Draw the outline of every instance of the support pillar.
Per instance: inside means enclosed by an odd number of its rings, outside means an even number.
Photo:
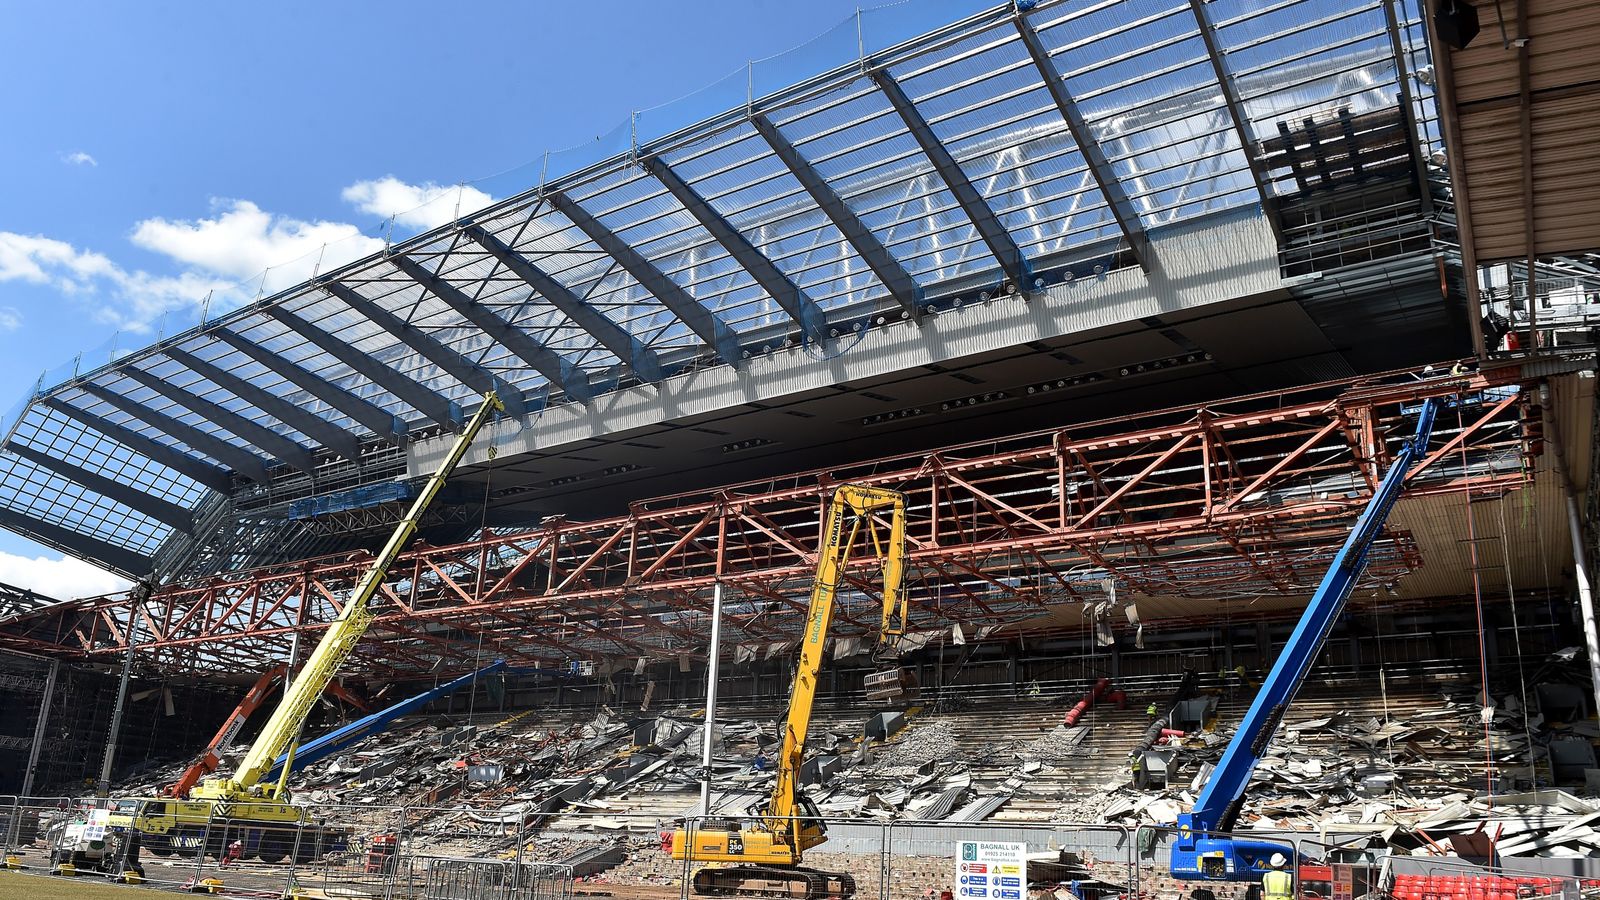
[[[98,796],[108,796],[122,720],[125,710],[132,663],[137,642],[138,615],[150,593],[150,584],[141,581],[130,593],[130,602],[127,629],[127,645],[120,677],[118,691],[108,731],[107,742],[97,789]]]
[[[1256,638],[1258,657],[1258,667],[1265,670],[1270,668],[1274,658],[1269,625],[1265,621],[1256,623]]]
[[[721,641],[721,621],[723,585],[719,579],[714,585],[712,618],[708,654],[706,686],[706,706],[703,724],[702,759],[702,775],[700,815],[709,815],[712,807],[712,771],[716,726],[717,694]]]
[[[1574,573],[1589,665],[1591,673],[1595,710],[1600,715],[1600,635],[1597,631],[1592,582],[1581,518],[1565,457],[1563,440],[1557,417],[1550,414],[1551,398],[1548,385],[1540,388],[1540,400],[1545,413],[1547,444],[1552,448],[1556,472],[1565,502],[1574,562]]]
[[[60,666],[59,660],[52,660],[46,678],[35,728],[33,740],[20,794],[24,797],[30,796],[35,779],[41,750],[44,743],[53,693]]]

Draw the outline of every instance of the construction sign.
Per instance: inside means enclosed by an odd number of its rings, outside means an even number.
[[[972,841],[960,841],[956,843],[954,891],[955,897],[970,900],[1025,900],[1027,887],[1026,864],[1027,844],[1018,842]]]

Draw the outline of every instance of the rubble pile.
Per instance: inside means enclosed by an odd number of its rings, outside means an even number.
[[[539,858],[591,858],[612,877],[669,882],[682,873],[659,852],[659,832],[698,810],[703,712],[686,704],[651,713],[569,708],[464,717],[418,716],[295,774],[295,796],[376,831],[395,828],[396,807],[406,807],[404,827],[413,840],[436,852],[471,855],[514,853],[519,833]],[[1536,715],[1516,696],[1497,697],[1485,729],[1481,702],[1470,681],[1410,680],[1373,697],[1369,678],[1319,682],[1300,697],[1257,770],[1239,829],[1314,829],[1344,825],[1384,830],[1395,846],[1449,844],[1486,820],[1503,829],[1509,847],[1552,856],[1600,847],[1600,804],[1563,792],[1525,790],[1553,782],[1577,784],[1593,770],[1593,724],[1567,725],[1547,714],[1572,698],[1558,688],[1535,701],[1547,715]],[[1098,704],[1073,725],[1062,724],[1071,698],[1004,700],[877,715],[847,702],[818,705],[801,782],[823,815],[874,821],[1171,824],[1189,807],[1248,704],[1250,692],[1224,682],[1200,684],[1212,723],[1163,740],[1154,750],[1169,762],[1147,790],[1131,785],[1129,755],[1158,725],[1144,709],[1150,697],[1166,703],[1172,681],[1152,685],[1130,704]],[[720,712],[711,774],[717,786],[715,816],[758,814],[772,789],[780,708],[729,704]],[[146,796],[177,778],[182,765],[151,770],[125,793]],[[1528,770],[1530,739],[1540,766]],[[1488,778],[1499,797],[1483,800]]]

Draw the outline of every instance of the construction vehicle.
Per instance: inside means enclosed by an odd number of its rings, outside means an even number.
[[[1250,779],[1289,706],[1309,672],[1364,569],[1368,555],[1417,461],[1426,453],[1436,411],[1436,401],[1429,399],[1418,406],[1416,432],[1400,449],[1323,578],[1190,812],[1178,816],[1178,834],[1170,855],[1170,871],[1173,877],[1223,881],[1258,881],[1270,868],[1273,855],[1295,861],[1296,853],[1288,844],[1229,836],[1237,820]]]
[[[692,881],[697,895],[747,895],[818,900],[825,897],[849,898],[856,886],[851,875],[801,867],[803,853],[826,841],[825,828],[813,803],[802,793],[799,779],[821,664],[838,591],[854,549],[869,544],[881,568],[882,612],[873,660],[880,667],[898,662],[898,648],[906,626],[907,600],[901,589],[905,552],[905,500],[902,494],[882,489],[846,484],[836,489],[824,523],[812,590],[786,717],[773,790],[759,820],[747,825],[728,819],[707,819],[672,833],[672,859],[715,864],[698,869]],[[892,695],[907,680],[897,666],[874,674],[872,684],[879,695]],[[887,535],[880,534],[886,516]]]
[[[137,831],[144,847],[159,855],[201,853],[220,857],[231,842],[240,841],[245,854],[273,864],[293,854],[297,861],[307,861],[345,847],[344,833],[316,821],[308,808],[292,803],[286,784],[292,765],[276,766],[279,755],[292,749],[311,710],[375,617],[369,606],[389,568],[417,530],[418,523],[491,415],[505,409],[496,395],[490,391],[424,487],[290,684],[257,738],[231,775],[207,778],[183,796],[119,800],[108,817],[109,829]],[[276,767],[281,773],[276,782],[264,780],[263,776]]]

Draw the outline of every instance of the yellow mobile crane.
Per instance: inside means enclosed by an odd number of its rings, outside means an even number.
[[[854,549],[867,537],[882,570],[882,612],[873,662],[880,665],[895,659],[906,624],[907,600],[901,589],[905,552],[905,496],[889,490],[846,484],[837,488],[827,514],[784,729],[775,785],[760,820],[746,827],[733,820],[708,820],[673,833],[672,858],[721,865],[702,867],[694,876],[695,893],[706,895],[739,894],[791,898],[851,897],[856,886],[849,874],[820,871],[800,866],[805,851],[826,841],[825,830],[814,805],[800,791],[799,776],[817,688],[817,681],[840,580]],[[868,676],[868,696],[889,700],[905,694],[909,683],[903,670],[894,667]],[[887,536],[880,535],[878,518],[888,518]]]
[[[118,800],[107,822],[110,828],[138,831],[144,847],[160,855],[202,853],[220,855],[232,840],[242,840],[247,854],[278,863],[292,851],[303,862],[343,844],[342,834],[313,824],[305,808],[291,803],[286,784],[293,760],[284,766],[277,782],[263,782],[263,777],[296,740],[312,708],[375,617],[369,606],[388,570],[417,529],[420,520],[491,415],[505,408],[495,393],[490,391],[358,584],[338,617],[332,622],[280,700],[274,712],[232,775],[209,777],[185,796]]]

